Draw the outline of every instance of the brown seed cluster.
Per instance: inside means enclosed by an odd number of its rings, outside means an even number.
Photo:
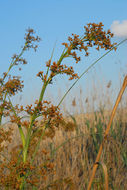
[[[86,24],[88,25],[83,27],[85,28],[84,36],[80,38],[79,35],[73,34],[71,35],[73,36],[68,38],[69,42],[70,43],[62,43],[67,49],[68,55],[72,56],[76,61],[77,64],[81,59],[81,58],[77,56],[77,54],[75,50],[79,50],[80,51],[84,50],[86,54],[84,55],[88,56],[89,54],[88,50],[89,48],[90,47],[97,46],[96,49],[99,50],[100,48],[104,48],[105,50],[110,49],[115,45],[117,44],[113,43],[115,44],[111,44],[111,39],[113,36],[113,32],[112,34],[110,30],[106,31],[108,32],[102,30],[104,25],[100,22],[99,24],[92,23]]]
[[[6,117],[10,116],[11,105],[10,104],[8,101],[5,101],[3,102],[1,97],[1,101],[2,103],[0,105],[0,109],[1,107],[0,112],[0,117],[3,117],[1,116]],[[3,108],[4,108],[4,109],[3,110]]]
[[[34,42],[38,42],[37,43],[41,41],[39,40],[41,40],[39,36],[35,36],[34,33],[35,35],[35,31],[34,30],[29,28],[28,30],[27,28],[27,33],[26,33],[24,38],[25,40],[25,45],[23,49],[25,50],[28,49],[29,50],[31,48],[35,49],[33,50],[36,51],[38,47],[38,45]]]
[[[85,35],[87,40],[88,38],[88,43],[87,41],[88,47],[98,46],[97,47],[96,49],[99,50],[99,48],[104,48],[105,50],[110,49],[115,45],[116,45],[116,43],[112,44],[111,45],[111,40],[110,40],[113,36],[113,32],[112,34],[110,30],[106,31],[108,32],[104,31],[103,30],[103,26],[104,26],[101,21],[99,24],[91,23],[88,24],[86,28],[86,26],[84,27],[85,29]]]
[[[5,85],[1,87],[1,89],[2,93],[6,93],[10,95],[10,96],[13,95],[14,95],[20,91],[21,92],[23,87],[24,87],[23,83],[22,85],[23,81],[20,81],[19,77],[14,76],[12,79],[10,77],[9,80],[4,84]]]
[[[60,74],[65,74],[70,76],[69,80],[75,79],[79,77],[78,76],[76,73],[75,74],[72,66],[68,67],[65,65],[59,65],[59,64],[55,62],[54,61],[50,67],[51,74],[51,78],[53,78],[55,75]]]
[[[3,162],[0,162],[0,184],[2,188],[7,187],[10,189],[14,189],[19,190],[22,182],[22,178],[28,173],[30,174],[26,179],[27,185],[30,189],[34,186],[38,187],[38,185],[40,182],[41,181],[45,181],[48,175],[54,173],[54,165],[51,161],[49,155],[49,153],[45,150],[43,149],[40,151],[39,152],[41,159],[39,163],[39,164],[35,162],[36,163],[32,164],[28,161],[26,163],[22,162],[21,157],[22,155],[20,151],[22,149],[22,145],[17,145],[19,146],[14,146],[9,153],[10,157],[9,159],[6,159],[6,156]]]
[[[89,48],[93,47],[94,45],[97,50],[103,49],[108,50],[109,50],[113,48],[116,50],[116,46],[115,48],[116,43],[111,44],[111,39],[113,36],[113,35],[109,29],[107,32],[103,30],[103,26],[104,26],[101,22],[98,24],[92,23],[86,24],[88,25],[84,27],[85,29],[84,35],[82,37],[78,37],[80,36],[76,34],[72,34],[72,37],[68,37],[68,43],[63,43],[61,44],[65,46],[65,50],[58,61],[53,61],[52,63],[50,59],[47,63],[46,61],[46,66],[50,71],[50,75],[49,77],[41,71],[37,74],[38,78],[39,76],[43,82],[53,83],[52,82],[52,80],[56,75],[61,74],[65,74],[69,76],[69,80],[75,79],[79,78],[77,72],[76,74],[72,66],[63,65],[62,62],[64,58],[69,57],[73,57],[77,64],[81,59],[81,57],[77,55],[77,51],[81,52],[84,51],[85,51],[85,56],[88,56],[89,54]]]
[[[0,78],[0,124],[1,122],[3,117],[11,115],[10,112],[10,107],[11,107],[9,102],[6,97],[9,95],[9,96],[13,96],[20,91],[21,93],[23,86],[24,88],[23,81],[20,80],[20,77],[15,76],[11,77],[11,76],[9,73],[11,69],[15,66],[17,66],[20,64],[27,64],[27,62],[22,56],[24,52],[28,49],[33,48],[36,52],[37,46],[37,44],[40,40],[41,39],[37,36],[35,36],[35,33],[33,29],[28,29],[26,34],[25,35],[25,43],[20,54],[19,55],[15,54],[13,55],[12,60],[9,67],[8,72],[4,72],[3,75],[4,76]],[[14,119],[13,115],[11,119],[13,122],[16,118]],[[18,69],[21,70],[21,68]]]
[[[35,106],[32,110],[31,104],[31,106],[27,106],[25,111],[30,114],[36,113],[36,116],[41,116],[42,118],[40,125],[37,120],[36,122],[35,120],[33,127],[33,129],[34,133],[37,129],[44,131],[43,130],[47,123],[47,131],[45,135],[45,136],[50,137],[52,138],[55,134],[55,127],[58,127],[59,125],[63,120],[62,114],[60,112],[59,108],[56,106],[55,106],[48,101],[44,101],[41,103],[40,104],[37,100]],[[37,135],[40,135],[40,131],[39,134]]]
[[[36,116],[38,115],[43,116],[43,117],[48,119],[51,118],[52,118],[57,115],[58,117],[59,115],[59,108],[57,106],[53,106],[50,101],[46,101],[40,102],[37,100],[35,102],[35,106],[33,107],[32,103],[31,105],[27,105],[25,109],[23,110],[26,112],[30,115],[36,114]]]
[[[14,54],[12,57],[12,58],[14,65],[25,64],[27,64],[27,62],[24,58],[20,57],[19,56],[19,55]]]
[[[46,81],[47,78],[45,74],[43,74],[43,71],[39,71],[37,75],[37,77],[39,77],[43,82],[47,82]]]
[[[2,187],[9,187],[9,189],[14,189],[18,190],[20,189],[21,181],[22,183],[22,178],[28,171],[31,172],[35,170],[35,167],[33,166],[28,162],[24,164],[23,162],[20,162],[20,164],[18,164],[18,160],[16,156],[18,156],[16,151],[11,151],[14,153],[10,155],[12,156],[10,160],[8,162],[7,160],[1,165],[0,170],[1,173],[0,176],[3,176],[0,179],[0,183]],[[27,179],[27,183],[31,185],[36,185],[38,182],[37,177],[36,179],[33,175],[32,177]]]
[[[10,120],[13,123],[15,123],[24,127],[27,129],[29,128],[30,122],[26,120],[22,120],[22,118],[17,115],[20,113],[25,113],[30,116],[32,116],[34,113],[36,116],[36,118],[41,117],[41,122],[40,122],[37,120],[34,121],[33,124],[32,130],[34,134],[36,131],[36,137],[38,137],[41,135],[40,131],[44,131],[43,130],[47,123],[48,127],[46,128],[48,128],[45,135],[46,137],[50,137],[50,138],[54,137],[55,133],[55,129],[56,127],[58,128],[59,126],[63,121],[64,120],[62,115],[58,106],[54,106],[50,101],[46,101],[40,102],[37,100],[36,100],[34,105],[30,105],[24,106],[26,107],[16,105],[14,108],[15,109],[15,113],[12,112],[11,107],[10,110],[10,114],[9,112]],[[36,145],[36,143],[33,144]]]

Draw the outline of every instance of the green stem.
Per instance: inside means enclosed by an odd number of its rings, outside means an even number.
[[[41,141],[43,137],[45,134],[45,132],[48,127],[49,122],[48,122],[45,127],[41,135],[36,147],[31,160],[30,163],[32,164],[36,155],[37,152],[40,146]]]
[[[39,149],[42,138],[45,134],[45,132],[47,128],[50,121],[46,124],[44,131],[43,131],[39,140],[36,147],[31,160],[30,163],[31,165],[33,162],[35,157],[38,150]],[[31,172],[32,171],[28,171],[24,177],[23,175],[22,182],[20,188],[20,190],[23,190],[26,182],[25,181],[27,177],[28,177]]]
[[[48,123],[47,123],[45,128],[40,138],[36,147],[32,158],[31,163],[33,162],[36,154],[39,148],[42,138],[44,135],[50,121],[49,119]],[[46,88],[49,83],[51,79],[49,77],[49,80],[43,84],[42,90],[40,95],[39,102],[41,102],[43,98]],[[67,50],[65,53],[65,49],[64,49],[62,54],[58,62],[60,64],[64,58],[67,54]]]
[[[68,53],[65,47],[57,63],[59,64],[57,65],[60,65],[62,61]],[[65,52],[65,50],[66,50],[66,51]]]
[[[32,117],[31,116],[31,120],[30,124],[26,138],[25,147],[24,145],[23,154],[23,162],[25,163],[27,159],[27,154],[30,142],[31,134],[33,124],[36,118],[36,116],[34,113]]]
[[[42,100],[44,96],[45,91],[48,84],[48,81],[44,82],[44,83],[42,87],[41,94],[40,92],[39,102],[42,102]]]
[[[3,81],[4,81],[11,69],[15,64],[16,62],[16,58],[15,60],[11,62],[7,72],[3,79]],[[19,59],[23,54],[25,50],[24,47],[21,52],[18,56]],[[27,45],[26,43],[25,46]]]
[[[67,56],[68,53],[68,50],[66,50],[67,48],[64,48],[63,52],[62,53],[58,61],[58,64],[60,65],[62,61]],[[71,44],[71,50],[73,50],[76,47],[76,45]],[[81,37],[81,39],[80,40],[84,42],[87,41],[87,39],[86,40],[83,40],[84,38]],[[66,50],[66,51],[65,51]]]
[[[52,61],[53,56],[55,49],[56,43],[56,41],[52,51],[50,60]],[[49,68],[51,67],[48,67],[46,74],[46,79],[47,77],[49,72]]]
[[[30,142],[31,134],[33,124],[36,118],[36,113],[34,113],[31,117],[30,125],[28,131],[26,138],[26,141],[25,146],[23,152],[23,160],[25,164],[27,158],[27,154]],[[39,101],[40,103],[42,101],[46,88],[48,84],[48,80],[47,82],[43,82],[45,83],[43,84],[40,96]]]
[[[68,52],[66,49],[68,48],[64,48],[64,49],[58,61],[59,66],[60,65],[63,59],[67,56]],[[76,46],[76,45],[71,44],[71,50],[73,50]],[[80,40],[84,42],[88,40],[87,39],[83,40],[85,38],[80,37],[82,38]],[[66,51],[65,52],[65,50],[66,50]]]
[[[22,177],[22,182],[20,186],[20,190],[25,190],[25,186],[26,182],[25,180],[25,176]]]
[[[37,116],[36,117],[36,113],[35,113],[31,116],[31,120],[30,124],[26,138],[26,141],[25,146],[23,152],[23,158],[24,164],[26,162],[27,158],[27,154],[30,142],[32,127],[34,122]],[[42,98],[43,99],[46,88],[50,81],[51,80],[47,80],[47,81],[43,83],[45,84],[43,84],[39,99],[39,102],[42,102]]]

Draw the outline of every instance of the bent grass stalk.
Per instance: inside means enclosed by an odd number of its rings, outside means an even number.
[[[108,51],[105,53],[94,62],[82,73],[79,77],[71,86],[65,93],[61,100],[60,101],[58,105],[59,107],[67,95],[70,91],[75,85],[84,75],[88,73],[88,72],[92,67],[96,65],[96,63],[97,63],[103,58],[110,53],[113,49],[118,47],[126,41],[127,41],[127,39],[122,40],[120,43],[119,43],[113,47]]]
[[[89,182],[87,189],[88,190],[92,189],[91,188],[92,183],[95,176],[96,171],[98,166],[96,163],[98,163],[100,159],[102,152],[104,144],[107,139],[108,134],[112,123],[114,117],[118,106],[124,92],[127,85],[127,74],[124,79],[123,84],[119,93],[113,109],[111,115],[110,119],[105,132],[103,141],[100,146],[96,159],[95,164],[94,164],[91,176]]]

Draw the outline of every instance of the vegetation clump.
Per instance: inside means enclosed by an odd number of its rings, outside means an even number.
[[[85,51],[85,56],[89,56],[89,48],[95,47],[98,50],[103,49],[111,51],[117,47],[116,43],[111,44],[111,39],[113,35],[109,29],[107,32],[103,30],[103,24],[100,22],[99,24],[91,23],[84,27],[85,30],[83,36],[75,34],[68,38],[68,43],[62,43],[64,47],[63,51],[58,61],[53,61],[53,53],[50,59],[46,63],[46,72],[41,71],[36,74],[42,80],[42,87],[39,99],[35,101],[32,105],[13,105],[12,98],[17,94],[21,92],[24,86],[23,82],[19,76],[13,76],[9,74],[11,70],[16,67],[27,64],[27,62],[23,57],[23,53],[31,49],[37,50],[38,44],[41,39],[35,34],[34,30],[29,28],[25,36],[25,41],[20,53],[12,55],[12,59],[7,72],[4,72],[0,79],[0,189],[21,189],[19,190],[28,189],[72,189],[77,188],[71,177],[69,176],[49,181],[50,176],[55,176],[57,172],[55,168],[54,158],[56,152],[59,148],[59,146],[55,149],[50,149],[50,151],[42,146],[45,139],[53,139],[58,131],[58,129],[64,130],[64,133],[70,133],[79,130],[75,120],[72,116],[72,121],[68,121],[64,119],[59,107],[68,92],[64,95],[62,99],[57,105],[53,105],[50,101],[43,99],[48,85],[53,84],[53,80],[56,75],[65,74],[69,76],[69,80],[77,79],[78,80],[81,78],[74,70],[73,66],[68,66],[62,63],[65,58],[72,57],[78,64],[82,58],[78,56],[78,52]],[[89,127],[89,132],[91,133],[93,140],[93,144],[95,147],[95,152],[97,153],[99,144],[97,143],[97,137]],[[14,139],[13,132],[17,129],[14,127],[17,127],[20,137],[21,142],[14,145]],[[102,135],[102,132],[100,126],[96,128],[99,130],[99,135]],[[7,124],[3,123],[4,118],[8,118]],[[76,138],[83,136],[83,131]],[[99,143],[102,143],[102,138],[99,137]],[[83,171],[82,170],[78,176],[82,176]],[[127,159],[124,155],[122,159]],[[71,156],[69,161],[72,163]],[[68,138],[67,142],[71,142]],[[80,167],[80,169],[84,169]]]

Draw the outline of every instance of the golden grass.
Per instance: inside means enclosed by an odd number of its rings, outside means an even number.
[[[60,190],[67,189],[81,190],[87,188],[93,164],[94,164],[97,153],[96,150],[96,142],[99,147],[100,137],[104,134],[104,130],[98,134],[98,126],[105,128],[107,124],[110,113],[110,111],[108,115],[107,111],[102,113],[100,112],[95,113],[78,115],[74,117],[79,130],[67,133],[61,130],[57,131],[55,136],[53,139],[49,139],[43,140],[41,144],[41,148],[48,150],[49,154],[52,158],[52,162],[54,166],[56,172],[48,175],[46,180],[40,182],[40,189],[56,189]],[[126,139],[127,135],[126,130],[126,124],[127,120],[125,120],[126,116],[126,112],[123,113],[123,119],[118,117],[113,124],[113,128],[116,133],[111,132],[109,138],[104,147],[103,152],[101,156],[101,163],[105,164],[107,168],[109,180],[109,189],[127,189],[127,180],[126,182],[127,174],[127,168],[126,161],[123,161],[123,156],[125,153],[125,160],[127,159],[126,148]],[[98,189],[105,189],[105,182],[104,177],[102,174],[102,170],[99,166],[91,189],[95,190]],[[18,133],[14,130],[15,141],[13,146],[20,144]],[[38,154],[36,161],[36,166],[46,158],[41,156],[42,154]],[[120,116],[123,112],[123,110],[118,110],[117,114]],[[64,182],[70,179],[70,186]],[[117,135],[121,127],[121,131],[119,138]],[[99,142],[93,141],[94,136]],[[93,131],[88,128],[88,124],[90,128],[93,128]],[[58,184],[61,179],[61,186]],[[118,139],[122,138],[121,143]],[[91,131],[94,135],[92,137]]]

